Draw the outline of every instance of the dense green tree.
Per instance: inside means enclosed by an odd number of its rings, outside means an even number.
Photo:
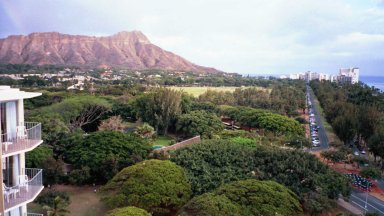
[[[46,160],[51,157],[53,157],[53,152],[52,148],[44,144],[39,146],[33,150],[26,153],[26,167],[32,168],[36,168],[41,167]]]
[[[181,92],[165,88],[157,88],[148,93],[141,96],[137,98],[136,102],[137,111],[140,118],[145,122],[147,122],[155,128],[158,133],[166,133],[171,123],[175,121],[177,116],[181,113],[181,100],[182,102]]]
[[[346,144],[351,144],[353,140],[359,145],[369,142],[371,151],[377,156],[380,154],[380,147],[378,147],[379,142],[376,142],[378,137],[377,135],[381,133],[378,127],[384,116],[384,94],[378,90],[361,83],[352,85],[343,85],[341,86],[334,83],[313,81],[311,82],[311,86],[319,101],[324,111],[326,119],[332,126],[338,137]]]
[[[79,96],[66,99],[58,103],[53,104],[53,105],[34,110],[31,114],[31,119],[44,121],[46,125],[42,128],[52,126],[57,130],[55,130],[48,128],[44,132],[51,132],[60,131],[60,129],[73,130],[94,123],[98,120],[107,112],[111,109],[111,104],[104,99],[98,97],[88,96]],[[60,125],[55,127],[55,124]],[[47,121],[53,121],[51,122],[46,122]]]
[[[199,135],[204,138],[212,138],[214,134],[215,134],[223,130],[224,128],[221,121],[219,117],[214,114],[203,111],[192,111],[192,112],[181,115],[178,119],[176,127],[177,131],[181,133],[186,137],[192,137],[196,135]]]
[[[46,211],[47,216],[63,216],[68,215],[66,214],[70,212],[67,209],[67,208],[69,204],[64,200],[61,197],[57,196],[53,201],[53,205],[51,206],[45,206],[43,207]]]
[[[379,128],[374,133],[368,140],[368,145],[370,150],[373,154],[375,158],[375,162],[377,157],[378,156],[384,159],[384,128],[381,124]]]
[[[235,105],[235,99],[232,93],[228,91],[221,91],[207,90],[205,93],[200,95],[199,97],[199,101],[202,102],[208,102],[217,105]]]
[[[85,135],[80,139],[73,140],[72,146],[67,150],[65,155],[68,162],[72,163],[75,169],[82,169],[86,166],[90,168],[90,177],[87,181],[91,183],[94,182],[101,183],[105,182],[113,177],[117,172],[123,168],[133,164],[146,158],[151,148],[150,144],[145,140],[133,134],[126,134],[115,131],[101,131]]]
[[[261,181],[250,179],[248,180],[238,181],[223,185],[211,193],[204,194],[196,197],[184,206],[182,210],[185,215],[220,215],[221,208],[228,213],[224,215],[263,215],[267,216],[284,215],[298,215],[302,213],[302,210],[297,195],[282,185],[272,181]],[[207,204],[212,204],[208,208]]]
[[[191,193],[191,187],[187,180],[183,169],[172,162],[168,161],[152,160],[147,160],[126,168],[121,171],[101,189],[104,194],[104,200],[107,205],[112,208],[128,206],[135,206],[146,210],[154,215],[166,215],[173,214],[183,205],[189,200]]]
[[[348,195],[350,188],[348,180],[343,176],[331,170],[314,156],[304,152],[262,146],[250,147],[221,140],[209,140],[197,145],[190,146],[176,151],[171,155],[171,160],[185,168],[194,193],[196,195],[211,191],[223,184],[233,181],[251,178],[255,178],[263,180],[273,180],[284,185],[299,195],[302,202],[305,203],[309,202],[311,198],[306,197],[308,193],[318,194],[313,198],[322,197],[330,202],[334,199],[337,199],[339,194]]]
[[[220,106],[221,114],[229,117],[233,120],[245,126],[263,129],[273,132],[277,135],[304,135],[304,130],[302,126],[295,120],[285,116],[273,113],[267,110],[255,109],[247,107]]]
[[[153,127],[146,123],[145,123],[142,125],[137,127],[135,133],[139,135],[140,137],[145,138],[150,138],[154,136],[155,132]]]
[[[115,209],[107,213],[105,216],[150,216],[152,215],[143,209],[132,206],[128,206],[130,207],[127,207]]]
[[[191,200],[181,209],[179,213],[182,216],[193,215],[200,216],[219,216],[223,215],[240,216],[242,215],[241,206],[234,203],[224,195],[218,195],[214,193],[205,193],[195,197]]]
[[[378,169],[374,167],[366,167],[368,168],[364,168],[360,171],[360,175],[366,178],[375,179],[380,179],[381,177],[381,171]]]
[[[137,119],[137,112],[134,104],[134,100],[128,102],[120,101],[116,101],[112,106],[112,111],[113,115],[120,116],[125,120],[128,121],[136,121]]]
[[[288,136],[285,138],[285,142],[287,146],[295,148],[302,148],[306,147],[309,148],[311,147],[311,143],[310,142],[306,137],[297,135],[290,135],[292,136]]]

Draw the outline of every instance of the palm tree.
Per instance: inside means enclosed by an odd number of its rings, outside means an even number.
[[[65,216],[65,215],[70,212],[66,209],[68,205],[68,203],[64,200],[58,196],[54,198],[53,206],[44,206],[43,208],[47,211],[47,215],[50,216]]]

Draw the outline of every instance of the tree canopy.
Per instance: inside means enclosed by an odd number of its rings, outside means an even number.
[[[129,206],[135,206],[146,210],[154,215],[166,215],[175,212],[189,200],[191,193],[191,187],[187,180],[183,169],[171,161],[151,160],[147,160],[126,168],[121,171],[101,189],[104,194],[105,194],[103,199],[110,208]]]
[[[212,138],[213,135],[219,132],[224,129],[224,128],[219,117],[212,113],[209,113],[203,110],[198,111],[192,111],[188,113],[181,115],[178,119],[176,127],[177,131],[182,133],[186,137],[191,137],[197,135],[199,135],[205,138]]]
[[[301,201],[305,203],[309,201],[306,193],[313,193],[326,200],[337,199],[339,194],[348,195],[350,188],[348,180],[342,175],[331,170],[314,156],[304,152],[262,146],[250,147],[233,143],[229,140],[209,140],[204,141],[200,144],[191,146],[175,151],[171,156],[171,160],[177,164],[185,168],[188,178],[191,183],[194,195],[197,195],[214,190],[223,184],[228,182],[252,178],[256,178],[262,180],[273,180],[284,185],[299,195]]]
[[[107,213],[105,216],[150,216],[152,215],[143,209],[132,206],[128,206],[130,207],[127,207],[115,209]]]
[[[152,91],[142,95],[135,100],[138,115],[143,121],[148,123],[154,127],[157,131],[162,133],[166,133],[172,121],[175,121],[177,116],[182,113],[181,112],[182,105],[181,107],[182,96],[181,92],[165,88],[157,88]]]
[[[227,116],[245,126],[256,128],[264,129],[268,131],[271,131],[278,135],[304,135],[304,130],[300,123],[295,120],[288,117],[265,110],[249,108],[250,107],[234,107],[225,105],[220,107],[221,113],[226,116]]]
[[[98,182],[102,183],[107,181],[113,177],[117,172],[123,168],[145,159],[146,159],[151,147],[147,141],[133,134],[126,134],[115,131],[98,131],[100,132],[95,132],[88,135],[83,135],[82,139],[74,139],[72,145],[67,150],[65,155],[68,161],[73,164],[74,168],[80,170],[88,166],[90,176],[86,182],[93,183]]]
[[[296,194],[284,186],[272,181],[262,181],[251,179],[246,180],[237,181],[223,185],[211,193],[206,193],[202,195],[195,197],[184,206],[181,211],[181,215],[204,215],[208,216],[231,215],[263,215],[267,216],[284,215],[298,215],[302,213],[301,205]]]
[[[77,128],[81,128],[88,124],[94,123],[102,117],[105,113],[111,109],[110,103],[106,100],[99,97],[89,96],[78,96],[69,98],[57,103],[34,110],[30,115],[30,120],[32,120],[44,123],[43,126],[43,130],[46,134],[50,133],[66,131],[73,130]]]

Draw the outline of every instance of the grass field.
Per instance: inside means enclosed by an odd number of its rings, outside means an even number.
[[[104,205],[100,200],[99,194],[95,193],[94,190],[99,188],[99,186],[94,187],[92,186],[82,186],[60,185],[54,185],[51,190],[63,191],[68,193],[70,198],[70,204],[67,209],[71,212],[65,215],[78,216],[103,216],[107,212],[107,208]],[[45,213],[41,205],[34,203],[29,203],[28,206],[28,210],[35,213]],[[48,188],[44,190],[49,190]]]
[[[172,137],[166,136],[159,136],[154,140],[153,145],[153,146],[160,145],[165,146],[169,146],[174,139]]]
[[[175,90],[181,90],[189,94],[191,94],[195,97],[197,97],[202,94],[206,92],[207,90],[222,91],[227,91],[231,92],[235,91],[236,88],[247,88],[245,87],[179,87],[176,86],[172,87],[168,87]],[[265,88],[259,87],[254,87],[257,88],[263,89]]]

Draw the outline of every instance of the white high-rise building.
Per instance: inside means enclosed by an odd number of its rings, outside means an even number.
[[[351,68],[341,68],[339,71],[339,77],[345,77],[349,78],[347,79],[348,81],[350,76],[351,84],[355,84],[359,82],[359,68],[355,67]],[[344,80],[346,79],[341,79]]]
[[[0,178],[3,183],[0,192],[2,195],[0,198],[0,214],[7,216],[23,216],[30,215],[31,213],[27,212],[27,204],[33,201],[44,188],[42,180],[42,170],[34,168],[25,168],[25,153],[32,150],[41,144],[43,141],[41,137],[41,124],[34,122],[24,122],[24,99],[36,97],[41,95],[41,93],[26,92],[7,86],[0,86],[0,131],[1,137],[0,142],[1,146],[0,150],[1,158],[0,168],[3,172],[0,172]],[[43,214],[32,214],[38,216]]]

